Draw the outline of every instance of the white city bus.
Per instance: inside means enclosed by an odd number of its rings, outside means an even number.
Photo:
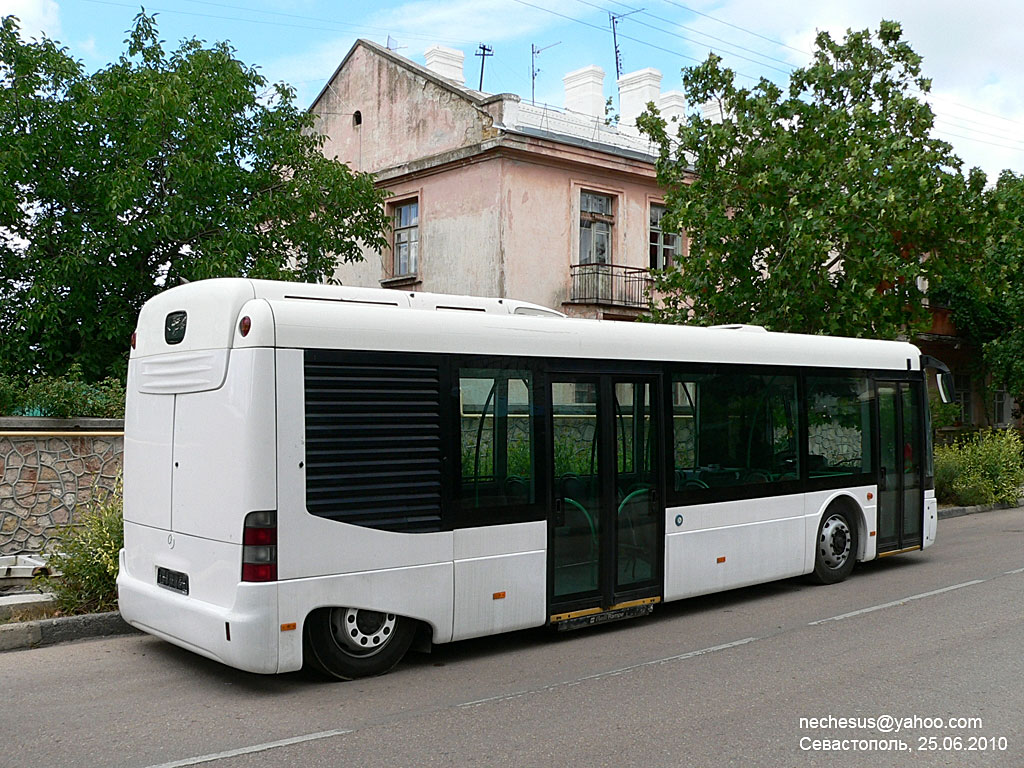
[[[121,614],[133,626],[227,665],[264,674],[309,667],[343,680],[388,671],[415,641],[424,646],[542,625],[570,628],[650,612],[657,603],[805,574],[824,584],[844,579],[858,561],[928,547],[936,533],[924,367],[945,368],[907,343],[778,334],[747,326],[700,328],[578,320],[522,302],[231,279],[198,282],[168,290],[148,302],[140,315],[129,366],[124,463],[125,541],[118,580]]]

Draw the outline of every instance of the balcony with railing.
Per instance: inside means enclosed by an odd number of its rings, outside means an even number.
[[[576,304],[588,304],[647,309],[652,282],[649,269],[609,264],[591,263],[571,265],[571,289],[569,302]]]

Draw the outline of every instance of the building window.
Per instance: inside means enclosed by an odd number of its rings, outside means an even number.
[[[613,198],[610,196],[584,191],[580,194],[580,241],[579,264],[611,264],[612,257]]]
[[[661,222],[666,212],[666,206],[658,204],[651,204],[650,209],[649,232],[649,265],[651,270],[660,270],[665,269],[673,265],[680,252],[681,239],[679,235],[663,231]]]
[[[960,424],[965,426],[973,424],[972,411],[972,384],[970,375],[958,373],[954,375],[954,385],[956,392],[956,401],[959,405],[960,409],[959,420]]]
[[[411,200],[399,204],[394,207],[393,231],[393,277],[411,276],[417,274],[419,230],[418,200]]]
[[[1007,392],[1001,388],[992,393],[990,420],[991,425],[996,426],[1002,426],[1008,424],[1010,420],[1007,407],[1008,403]]]

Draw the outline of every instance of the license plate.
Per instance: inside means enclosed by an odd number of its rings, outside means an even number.
[[[159,567],[157,573],[157,581],[158,585],[176,592],[187,595],[189,592],[189,582],[187,574],[161,567]]]

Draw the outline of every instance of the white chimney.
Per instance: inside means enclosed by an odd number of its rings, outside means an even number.
[[[721,102],[717,98],[701,104],[702,117],[714,124],[718,124],[723,122],[724,114]]]
[[[438,45],[434,45],[427,49],[424,54],[426,67],[440,76],[452,81],[457,85],[462,86],[465,82],[463,67],[464,63],[464,53],[460,50]]]
[[[645,111],[649,102],[658,103],[662,76],[659,70],[647,68],[635,72],[626,74],[618,79],[619,97],[619,109],[620,117],[618,126],[620,131],[639,136],[639,131],[636,126],[636,118]]]
[[[606,103],[603,90],[604,70],[598,66],[593,65],[568,73],[563,78],[565,97],[565,110],[584,114],[597,119],[603,119],[605,115],[605,109]]]
[[[658,107],[665,122],[671,122],[673,118],[684,119],[686,112],[686,101],[685,96],[682,92],[673,90],[662,93],[658,102]]]

